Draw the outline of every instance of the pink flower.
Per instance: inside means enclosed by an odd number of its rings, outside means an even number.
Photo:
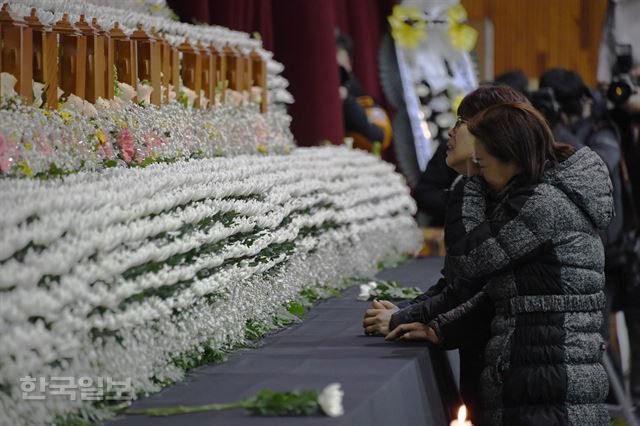
[[[134,139],[133,135],[128,127],[124,127],[121,132],[116,142],[121,154],[122,158],[127,164],[131,162],[135,152],[134,143]]]
[[[5,144],[4,139],[0,135],[0,172],[3,174],[7,174],[11,167],[11,162],[10,158],[9,147]]]
[[[100,158],[108,160],[112,160],[113,158],[113,150],[110,142],[108,141],[105,143],[100,145],[97,150],[97,153]]]
[[[137,163],[138,164],[142,164],[145,159],[145,156],[140,149],[135,149],[135,160]]]
[[[50,142],[47,138],[43,136],[44,137],[38,138],[38,147],[40,152],[46,156],[51,156],[53,153],[53,149]]]
[[[155,146],[154,136],[152,133],[148,133],[143,136],[143,138],[144,144],[146,148],[145,153],[148,156],[152,155],[154,151],[154,144]]]

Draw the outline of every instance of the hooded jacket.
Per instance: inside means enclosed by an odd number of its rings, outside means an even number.
[[[588,148],[583,148],[561,164],[545,173],[543,183],[523,184],[516,179],[502,192],[497,206],[489,217],[485,217],[487,194],[480,179],[471,178],[450,195],[460,205],[459,214],[451,216],[450,227],[462,230],[463,237],[449,247],[447,263],[461,280],[487,281],[479,292],[465,295],[465,301],[435,318],[429,323],[445,346],[449,340],[464,341],[472,331],[459,325],[490,301],[496,307],[491,326],[491,337],[485,349],[485,366],[481,378],[484,417],[482,425],[609,425],[608,412],[602,403],[608,391],[608,381],[601,360],[604,343],[599,331],[605,299],[602,289],[604,285],[604,250],[597,231],[607,228],[613,214],[612,188],[607,168],[601,159]]]

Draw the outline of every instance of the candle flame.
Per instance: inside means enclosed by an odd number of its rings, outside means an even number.
[[[459,408],[458,415],[458,423],[459,421],[461,425],[462,424],[466,421],[467,410],[465,405],[463,405]]]

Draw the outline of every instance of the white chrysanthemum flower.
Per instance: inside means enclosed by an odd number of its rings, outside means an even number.
[[[14,88],[17,82],[17,78],[11,74],[6,72],[0,72],[0,93],[4,97],[9,97],[17,95],[17,93]]]
[[[149,105],[151,101],[150,100],[151,95],[154,89],[151,85],[139,83],[137,89],[137,98],[138,102],[145,103],[143,104]]]
[[[126,83],[118,82],[119,93],[118,97],[124,101],[125,103],[128,102],[132,101],[134,97],[136,97],[137,93],[135,89],[130,85]]]
[[[44,84],[39,82],[33,81],[32,85],[34,98],[33,101],[33,106],[39,108],[43,105],[43,102],[42,95],[44,91],[45,86]]]
[[[197,93],[193,90],[185,86],[184,85],[181,89],[187,99],[187,106],[188,108],[192,108],[195,102],[196,96],[197,98]]]

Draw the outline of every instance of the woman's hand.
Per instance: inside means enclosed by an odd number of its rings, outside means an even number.
[[[385,336],[389,333],[389,325],[391,317],[395,312],[399,310],[397,306],[390,302],[385,300],[381,301],[374,300],[372,303],[372,309],[368,309],[365,313],[365,316],[363,321],[363,325],[366,334],[375,334]]]
[[[439,343],[439,340],[434,330],[430,327],[420,322],[414,322],[412,323],[402,324],[397,327],[386,336],[385,340],[415,341],[428,341],[434,343]]]

